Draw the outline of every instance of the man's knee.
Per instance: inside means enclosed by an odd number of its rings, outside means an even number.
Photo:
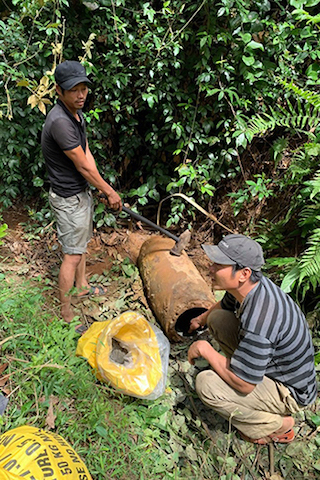
[[[237,328],[239,323],[235,316],[233,312],[226,310],[220,309],[216,309],[218,310],[214,310],[209,314],[207,322],[208,326],[213,332],[220,331],[224,331],[226,327],[226,324],[231,326]]]
[[[239,322],[234,313],[226,310],[218,309],[211,312],[208,317],[207,323],[210,332],[213,337],[219,344],[224,353],[230,358],[237,347],[239,342],[238,336]]]
[[[234,390],[212,370],[207,370],[198,374],[196,378],[196,390],[200,399],[204,404],[218,413],[224,418],[228,419],[239,407],[238,397]]]
[[[206,382],[206,372],[208,371],[201,371],[196,377],[195,387],[196,389],[197,394],[201,397],[202,395],[204,385]]]
[[[215,400],[215,393],[217,393],[216,382],[220,378],[216,373],[211,370],[206,370],[201,372],[197,375],[195,385],[196,391],[200,399],[205,403],[211,406],[214,406]]]
[[[71,267],[70,268],[76,269],[77,267],[80,263],[82,258],[82,254],[64,254],[63,260],[63,264],[67,266],[67,265]]]

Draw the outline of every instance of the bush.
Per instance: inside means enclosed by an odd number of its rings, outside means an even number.
[[[318,2],[294,0],[276,5],[267,1],[229,0],[209,5],[207,1],[185,2],[180,0],[164,1],[102,0],[98,3],[62,0],[56,1],[13,2],[12,11],[0,23],[3,39],[0,44],[7,60],[1,63],[3,119],[1,130],[4,146],[0,153],[1,200],[6,207],[18,194],[35,195],[44,186],[45,172],[39,145],[40,134],[44,118],[42,114],[51,98],[53,82],[52,68],[62,59],[82,58],[94,83],[86,109],[90,142],[102,174],[127,196],[134,198],[141,204],[158,202],[165,193],[182,192],[205,204],[222,179],[239,175],[250,176],[250,172],[243,171],[240,158],[250,139],[246,133],[247,120],[255,113],[268,111],[268,107],[285,102],[285,95],[280,91],[276,75],[309,85],[316,85],[320,78],[317,63],[319,51],[319,37],[316,21],[311,20]]]

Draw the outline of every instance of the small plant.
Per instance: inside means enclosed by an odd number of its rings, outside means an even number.
[[[246,204],[256,199],[260,202],[274,195],[273,189],[267,188],[273,180],[266,178],[265,173],[254,175],[257,180],[248,180],[244,183],[246,183],[247,187],[243,189],[239,189],[237,192],[233,192],[227,195],[234,199],[232,205],[234,208],[234,215],[237,216],[244,206]]]
[[[0,225],[0,239],[5,237],[7,232],[6,233],[8,226],[8,225],[4,223],[5,224]],[[0,240],[0,245],[4,244],[2,243],[4,242]]]
[[[171,209],[166,223],[166,227],[168,228],[172,225],[176,225],[184,219],[185,217],[186,210],[189,217],[191,213],[192,214],[190,207],[186,209],[186,206],[181,200],[177,199],[172,199],[171,204]]]
[[[102,226],[104,225],[112,227],[116,227],[116,218],[112,212],[107,210],[107,208],[105,204],[101,202],[99,202],[94,211],[94,214],[93,219],[95,223],[96,228],[98,229]]]

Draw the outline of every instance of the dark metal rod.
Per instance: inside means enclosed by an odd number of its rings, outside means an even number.
[[[179,238],[170,232],[154,223],[146,218],[134,212],[128,208],[124,206],[122,206],[122,211],[128,214],[134,218],[138,221],[140,221],[152,227],[163,234],[177,242],[179,241]]]

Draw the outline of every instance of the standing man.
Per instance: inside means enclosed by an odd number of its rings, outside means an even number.
[[[211,333],[219,344],[225,355],[218,353],[209,342],[203,340],[195,341],[191,346],[188,353],[189,362],[193,365],[196,358],[203,357],[209,362],[211,369],[200,372],[196,379],[196,390],[203,403],[212,408],[236,427],[245,440],[261,444],[272,442],[288,443],[294,439],[294,420],[292,415],[316,400],[317,393],[312,340],[304,315],[294,301],[270,280],[262,275],[261,270],[264,261],[262,249],[256,241],[242,235],[230,234],[216,245],[203,245],[204,251],[213,263],[210,269],[213,289],[226,291],[223,299],[206,312],[191,321],[190,332],[207,324]]]
[[[50,182],[49,202],[55,214],[57,225],[58,240],[61,244],[64,255],[59,274],[59,292],[61,304],[61,315],[68,324],[74,316],[71,306],[71,299],[69,293],[73,285],[78,289],[79,296],[100,295],[106,293],[101,286],[90,286],[85,276],[86,264],[86,253],[87,245],[92,235],[93,202],[89,187],[90,183],[106,196],[108,204],[112,209],[121,210],[122,204],[119,194],[100,176],[94,158],[89,148],[86,133],[85,123],[82,111],[88,92],[87,84],[91,83],[86,74],[85,68],[78,61],[65,61],[57,66],[55,72],[56,90],[58,97],[57,103],[48,114],[42,133],[41,143]],[[81,326],[77,329],[81,334]]]

